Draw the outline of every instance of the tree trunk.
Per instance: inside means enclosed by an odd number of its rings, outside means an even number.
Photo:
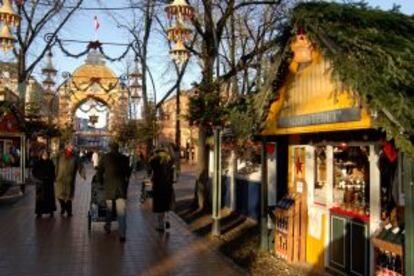
[[[214,73],[214,63],[216,59],[218,51],[218,43],[216,35],[215,26],[212,13],[213,9],[212,1],[207,0],[203,1],[204,9],[204,18],[205,34],[203,38],[202,57],[203,65],[202,76],[202,80],[200,84],[200,97],[211,95],[213,93],[218,93],[215,88],[213,79]],[[201,124],[199,127],[198,161],[197,168],[197,178],[196,182],[194,203],[199,210],[207,210],[211,205],[209,200],[210,188],[210,183],[208,174],[209,162],[209,147],[207,144],[209,121],[202,120]],[[219,108],[217,102],[216,105],[207,108]]]
[[[26,91],[26,81],[27,77],[26,68],[26,63],[25,52],[22,51],[24,50],[20,50],[18,57],[17,72],[18,87],[17,88],[19,94],[20,102],[20,107],[23,113],[24,115],[25,113]]]

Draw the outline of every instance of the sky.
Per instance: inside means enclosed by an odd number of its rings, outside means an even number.
[[[118,28],[114,18],[123,24],[130,24],[133,19],[131,11],[114,11],[110,13],[107,11],[95,11],[83,10],[78,12],[69,21],[59,35],[60,39],[69,39],[89,41],[94,40],[97,38],[102,42],[106,42],[127,43],[131,42],[131,36],[123,29]],[[151,36],[150,40],[149,65],[155,81],[156,99],[158,101],[162,98],[174,83],[175,75],[170,58],[166,40],[156,31]],[[64,71],[72,72],[79,66],[83,64],[85,57],[75,59],[64,55],[56,46],[53,50],[55,66],[60,73]],[[372,6],[387,10],[391,9],[394,3],[400,5],[403,13],[410,14],[414,14],[414,5],[413,0],[369,0],[368,3]],[[84,0],[83,7],[119,7],[128,6],[128,0]],[[182,89],[190,88],[192,83],[199,80],[200,76],[200,69],[193,57],[188,70],[191,73],[187,73],[183,81]],[[107,61],[107,65],[118,75],[125,73],[126,65],[126,60],[133,60],[132,52],[125,61],[118,62],[111,62]],[[110,57],[116,57],[125,51],[126,46],[114,46],[104,45],[104,50]],[[85,44],[67,43],[64,47],[72,53],[79,53],[85,49]],[[96,16],[100,24],[99,32],[95,32],[94,25],[94,17]],[[36,69],[34,74],[37,79],[42,79],[40,72],[42,63]],[[36,56],[36,52],[32,51],[29,56],[30,59]],[[154,89],[150,88],[150,94],[154,95]]]

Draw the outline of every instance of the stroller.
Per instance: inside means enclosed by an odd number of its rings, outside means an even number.
[[[88,231],[91,231],[92,226],[92,222],[106,222],[107,209],[106,204],[105,193],[103,183],[97,181],[97,177],[95,173],[92,179],[91,188],[91,193],[90,208],[88,212]],[[115,204],[112,204],[112,220],[116,220],[116,208]]]
[[[142,205],[146,200],[147,199],[152,197],[152,182],[150,178],[149,177],[145,177],[142,183],[141,188],[141,190],[140,201]]]

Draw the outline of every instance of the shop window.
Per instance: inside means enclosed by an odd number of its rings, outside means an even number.
[[[361,146],[349,146],[346,144],[342,144],[339,146],[334,146],[334,173],[333,202],[335,206],[348,211],[357,213],[361,215],[369,215],[369,161],[368,157],[369,151],[369,147]]]
[[[316,172],[315,173],[314,198],[314,202],[320,204],[326,205],[327,185],[327,168],[326,151],[326,147],[324,146],[319,146],[315,148],[315,168]]]

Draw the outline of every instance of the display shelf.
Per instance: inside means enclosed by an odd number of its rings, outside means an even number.
[[[399,275],[403,275],[404,259],[404,250],[403,246],[404,242],[404,235],[400,233],[394,234],[391,229],[383,229],[377,232],[372,239],[374,247],[376,272],[375,273],[376,276],[387,275],[393,275],[397,276]]]
[[[396,254],[400,256],[403,256],[403,246],[399,244],[393,243],[389,241],[387,241],[374,237],[372,240],[375,247],[380,249],[384,251],[388,251],[392,253]]]

